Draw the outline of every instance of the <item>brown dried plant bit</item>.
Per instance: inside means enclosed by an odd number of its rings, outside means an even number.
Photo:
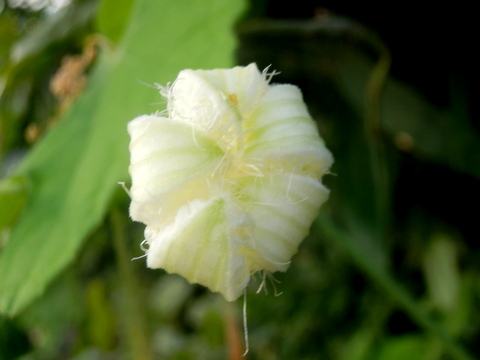
[[[86,73],[88,69],[92,64],[96,57],[97,53],[97,44],[103,40],[96,35],[87,37],[83,51],[80,55],[66,55],[63,59],[60,67],[50,80],[50,90],[59,102],[58,110],[54,116],[48,119],[47,124],[30,123],[27,127],[24,133],[24,137],[28,144],[33,144],[41,136],[44,131],[52,127],[58,122],[60,115],[64,113],[79,96],[84,90],[87,84],[87,78]]]
[[[412,152],[415,146],[415,142],[411,135],[405,132],[398,132],[394,137],[394,143],[396,147],[400,150],[406,152]]]
[[[87,41],[82,54],[78,55],[66,55],[62,61],[62,64],[58,71],[52,78],[50,84],[50,88],[55,97],[60,100],[60,112],[66,110],[71,104],[83,91],[87,83],[87,79],[85,72],[95,59],[96,53],[96,42],[95,37],[91,36]]]
[[[93,35],[87,38],[82,54],[78,55],[66,55],[63,59],[60,67],[50,81],[50,89],[52,93],[60,102],[57,113],[46,122],[46,124],[30,123],[25,130],[24,136],[27,143],[32,144],[41,136],[43,132],[57,123],[59,116],[65,112],[71,105],[76,98],[83,92],[87,84],[87,79],[86,72],[95,59],[97,52],[97,45],[99,41],[98,36]]]
[[[50,86],[52,93],[59,99],[65,101],[77,97],[85,87],[86,81],[84,74],[83,74],[85,66],[81,57],[75,56],[67,56],[62,60],[62,64],[59,70],[54,76],[51,81]]]
[[[37,123],[30,123],[25,130],[24,136],[27,143],[32,144],[38,139],[40,135],[40,131],[39,127]]]
[[[92,64],[97,54],[98,37],[94,35],[88,37],[82,54],[83,61],[88,65],[88,66]]]

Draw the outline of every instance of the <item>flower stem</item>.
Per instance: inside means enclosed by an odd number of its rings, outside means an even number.
[[[391,57],[389,52],[385,46],[379,41],[375,39],[371,39],[371,43],[378,51],[379,57],[366,84],[365,95],[365,131],[369,150],[371,171],[373,178],[375,193],[376,223],[380,238],[385,238],[386,232],[390,223],[389,212],[390,193],[388,169],[384,145],[382,141],[381,126],[381,105],[382,93],[389,74],[391,62]]]
[[[228,348],[228,360],[235,360],[248,359],[245,357],[242,358],[242,349],[241,338],[238,329],[238,323],[236,317],[236,312],[234,308],[234,303],[225,301],[225,332],[227,340]]]
[[[125,298],[122,304],[122,312],[127,333],[128,340],[134,360],[153,360],[151,353],[147,332],[145,319],[140,300],[138,285],[135,281],[134,268],[130,259],[126,245],[125,229],[124,229],[122,216],[117,208],[112,207],[110,214],[110,220],[113,236],[113,242],[118,264],[120,280],[124,287]]]

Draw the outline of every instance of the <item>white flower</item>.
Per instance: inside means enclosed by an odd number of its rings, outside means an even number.
[[[328,191],[319,180],[334,162],[304,104],[299,88],[291,85],[269,85],[269,74],[260,73],[255,63],[245,67],[209,70],[182,70],[172,86],[164,91],[168,102],[166,114],[142,115],[129,123],[131,162],[129,170],[132,178],[130,214],[133,220],[146,224],[147,265],[152,268],[164,268],[167,272],[180,274],[192,283],[199,283],[222,295],[231,302],[241,295],[252,274],[258,271],[273,272],[286,270],[301,241],[305,238],[320,206],[328,198]]]

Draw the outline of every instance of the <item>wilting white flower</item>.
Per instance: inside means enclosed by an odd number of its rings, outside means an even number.
[[[273,272],[286,270],[300,243],[306,236],[319,208],[328,196],[328,191],[320,181],[333,162],[303,101],[300,90],[292,85],[269,85],[270,77],[266,72],[260,73],[255,63],[245,67],[209,70],[182,70],[171,87],[163,89],[168,105],[165,113],[140,116],[129,123],[131,162],[129,170],[132,178],[130,214],[133,220],[146,224],[147,265],[152,268],[164,268],[167,272],[180,274],[192,283],[199,283],[222,295],[231,302],[241,295],[252,274],[258,271]]]

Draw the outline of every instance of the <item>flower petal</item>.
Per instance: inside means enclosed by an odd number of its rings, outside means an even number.
[[[317,126],[311,118],[303,101],[300,90],[294,85],[271,85],[265,93],[254,115],[245,121],[245,156],[255,159],[261,159],[265,162],[271,162],[284,169],[316,178],[320,178],[329,168],[333,162],[331,154],[326,148],[318,133]]]
[[[255,62],[245,67],[238,66],[228,70],[223,69],[205,70],[199,70],[198,74],[202,77],[223,95],[223,99],[236,108],[243,118],[248,118],[256,108],[259,101],[269,86],[264,74],[263,75],[258,69]]]
[[[181,182],[171,191],[159,194],[153,198],[148,202],[139,202],[136,198],[132,198],[130,206],[130,215],[133,220],[141,222],[145,224],[156,224],[156,226],[166,226],[172,222],[175,218],[177,213],[181,207],[195,199],[204,200],[208,199],[211,195],[207,179],[200,178],[185,182]]]
[[[196,131],[187,124],[155,116],[141,116],[129,123],[128,128],[131,138],[130,146],[131,160],[129,171],[132,179],[132,186],[130,190],[132,200],[131,215],[134,220],[142,221],[141,205],[153,207],[151,210],[158,213],[161,203],[165,201],[165,195],[176,193],[181,189],[183,195],[177,197],[181,205],[191,200],[190,196],[196,191],[181,188],[191,183],[196,183],[191,189],[199,189],[208,180],[208,176],[218,165],[224,155],[212,139],[200,131]]]
[[[245,257],[236,251],[244,241],[242,234],[235,229],[239,226],[238,219],[231,215],[225,200],[216,198],[206,201],[194,201],[180,209],[174,222],[169,226],[163,229],[147,226],[145,234],[150,247],[147,252],[147,265],[152,268],[164,268],[167,272],[179,274],[192,283],[199,283],[209,288],[213,291],[222,293],[228,301],[232,301],[241,295],[249,280],[249,271],[245,261]]]
[[[236,143],[241,133],[241,116],[237,109],[229,102],[224,93],[213,84],[206,79],[204,75],[205,71],[195,70],[184,70],[180,72],[178,77],[168,92],[168,108],[169,117],[176,120],[188,123],[208,133],[212,138],[216,140],[219,147],[226,151],[230,150]]]
[[[312,222],[318,214],[319,207],[328,199],[329,191],[318,180],[290,173],[283,173],[278,175],[259,177],[245,177],[239,181],[239,186],[242,190],[241,201],[245,210],[254,221],[254,228],[251,238],[248,242],[249,249],[246,253],[251,271],[262,270],[272,271],[284,271],[288,268],[291,257],[297,252],[298,245],[307,235]]]

